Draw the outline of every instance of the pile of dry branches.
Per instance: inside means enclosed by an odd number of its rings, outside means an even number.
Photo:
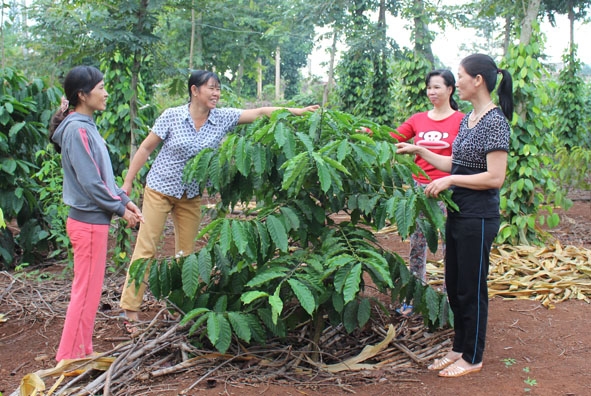
[[[326,328],[317,346],[304,337],[311,323],[304,323],[286,340],[270,340],[266,346],[247,346],[236,344],[236,348],[225,354],[197,348],[187,338],[185,329],[180,328],[177,320],[163,319],[165,310],[161,310],[150,322],[144,323],[139,334],[120,343],[111,350],[91,358],[67,362],[54,368],[33,373],[29,379],[51,379],[53,383],[52,395],[83,395],[100,393],[104,395],[151,394],[167,391],[160,377],[190,372],[194,382],[178,394],[190,394],[193,388],[215,386],[219,383],[272,383],[315,387],[338,386],[349,391],[353,385],[370,381],[374,382],[386,373],[418,370],[450,347],[451,330],[429,333],[418,316],[409,319],[387,315],[377,308],[371,321],[362,332],[350,335],[340,326]],[[573,297],[589,302],[591,295],[591,251],[570,246],[563,247],[558,242],[555,246],[535,247],[498,246],[493,252],[489,280],[489,295],[510,298],[539,299],[546,307]],[[57,277],[47,282],[0,272],[0,301],[6,312],[0,312],[13,319],[34,318],[54,325],[62,323],[69,297],[69,280]],[[117,306],[121,274],[111,274],[105,281],[103,300],[104,311]],[[434,287],[443,284],[443,267],[440,262],[429,262],[428,267],[429,277]],[[103,313],[96,318],[98,322],[113,322],[113,317]]]
[[[41,395],[84,395],[93,394],[114,395],[134,395],[164,393],[166,385],[158,384],[163,376],[190,372],[193,383],[178,394],[191,394],[193,388],[216,386],[219,382],[228,385],[235,383],[273,383],[315,387],[338,386],[345,390],[359,383],[373,382],[386,373],[415,371],[443,353],[450,345],[450,330],[431,333],[424,328],[420,317],[404,318],[386,316],[382,310],[376,309],[373,319],[363,331],[352,335],[347,333],[341,325],[325,329],[317,345],[305,337],[312,323],[303,323],[285,340],[270,340],[265,346],[247,346],[236,344],[236,348],[225,354],[196,348],[187,338],[186,329],[180,329],[178,322],[165,317],[163,308],[151,321],[139,324],[140,332],[132,338],[114,337],[105,341],[121,341],[114,349],[89,358],[62,362],[55,367],[29,374],[23,380],[32,390],[37,385],[49,388],[51,393],[37,393]],[[62,326],[69,296],[69,280],[56,278],[49,282],[16,277],[6,272],[0,272],[0,284],[3,307],[8,307],[10,320],[21,319],[43,321],[48,326]],[[119,275],[106,278],[103,290],[103,309],[117,306],[119,296],[112,290],[118,290],[122,280]],[[97,327],[108,327],[119,320],[103,312],[97,316]],[[160,306],[157,302],[150,300],[148,304]]]

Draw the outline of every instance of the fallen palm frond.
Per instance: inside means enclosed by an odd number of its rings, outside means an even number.
[[[555,304],[570,299],[582,300],[591,303],[591,250],[572,246],[563,246],[557,241],[554,245],[541,246],[518,246],[504,245],[496,246],[491,253],[491,262],[488,279],[489,297],[497,296],[509,299],[527,299],[539,301],[547,308],[553,308]],[[427,265],[429,283],[436,288],[444,284],[444,270],[443,261],[430,261]]]
[[[553,244],[541,246],[518,245],[520,246],[504,245],[495,246],[491,254],[491,262],[488,279],[489,297],[499,296],[505,298],[538,300],[547,308],[553,308],[555,304],[570,299],[582,300],[591,303],[591,250],[585,248],[569,245],[563,247],[559,240],[554,240]],[[444,282],[444,270],[442,260],[429,262],[427,268],[429,283],[435,287],[441,287]],[[398,237],[396,224],[379,230],[376,235],[383,238]]]
[[[504,245],[496,247],[491,255],[491,267],[489,273],[489,296],[501,296],[505,298],[528,299],[539,300],[546,308],[552,308],[556,303],[571,299],[583,300],[589,303],[591,295],[591,250],[572,246],[564,247],[557,241],[554,245],[540,247],[532,246],[514,246]]]

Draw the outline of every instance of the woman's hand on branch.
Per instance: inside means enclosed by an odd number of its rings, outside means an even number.
[[[396,143],[395,145],[397,149],[396,153],[399,154],[413,154],[420,155],[420,152],[422,148],[413,144],[403,142],[401,143]]]
[[[321,107],[318,105],[311,105],[303,108],[292,108],[291,110],[292,114],[297,115],[295,116],[300,116],[307,112],[314,112]]]
[[[448,189],[452,184],[452,176],[447,176],[433,181],[426,186],[424,190],[426,196],[431,197],[437,198],[441,192]]]

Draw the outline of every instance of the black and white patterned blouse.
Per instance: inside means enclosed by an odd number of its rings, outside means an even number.
[[[452,169],[451,174],[468,175],[481,173],[487,171],[487,154],[494,151],[502,151],[509,152],[510,126],[501,109],[497,107],[488,111],[473,128],[468,128],[469,113],[462,119],[459,132],[452,146]],[[453,193],[452,198],[459,208],[459,213],[449,215],[465,217],[480,217],[484,218],[499,217],[499,189],[477,190],[452,186]]]
[[[460,125],[460,129],[452,147],[452,163],[462,166],[484,170],[486,170],[486,155],[490,152],[499,150],[509,152],[509,147],[510,127],[504,115],[500,109],[496,107],[485,113],[479,122],[472,128],[468,128],[468,121],[470,113],[464,117]]]
[[[159,116],[154,125],[152,132],[159,136],[163,141],[163,145],[148,174],[146,183],[148,187],[165,195],[181,198],[186,191],[188,198],[192,198],[199,194],[199,189],[197,183],[193,182],[189,184],[183,183],[182,178],[183,171],[187,162],[205,148],[217,148],[227,133],[236,127],[242,110],[233,108],[216,108],[211,110],[208,118],[204,125],[197,131],[191,118],[188,103],[180,106],[167,109]]]

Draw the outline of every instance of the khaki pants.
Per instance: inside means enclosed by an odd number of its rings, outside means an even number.
[[[146,187],[144,193],[142,212],[144,217],[144,223],[141,223],[130,264],[141,258],[151,258],[156,256],[157,249],[162,235],[169,212],[171,214],[174,226],[175,244],[175,255],[185,256],[194,252],[195,240],[199,230],[201,219],[201,200],[198,196],[188,200],[185,195],[180,199],[165,195]],[[139,311],[143,298],[149,273],[149,267],[145,274],[144,281],[137,289],[134,282],[130,283],[129,270],[124,284],[120,304],[121,309],[132,311]]]

